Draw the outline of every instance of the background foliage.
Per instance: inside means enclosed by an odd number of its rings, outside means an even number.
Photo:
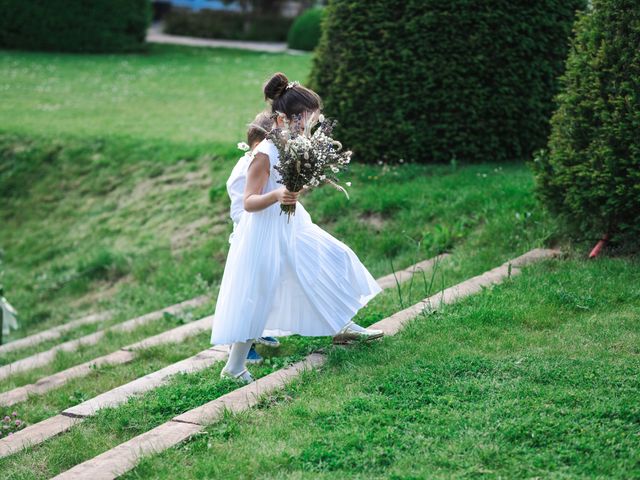
[[[288,44],[289,48],[310,51],[315,49],[319,42],[321,37],[321,23],[324,16],[325,8],[313,8],[306,11],[296,18],[288,34]]]
[[[577,23],[565,74],[563,78],[563,91],[558,96],[558,108],[552,119],[552,132],[547,149],[539,153],[534,162],[540,196],[551,209],[563,217],[572,231],[580,236],[598,238],[605,233],[609,233],[621,242],[638,248],[640,244],[640,80],[640,4],[632,0],[596,0],[592,11],[582,15]]]
[[[557,76],[562,72],[568,47],[568,38],[576,9],[584,5],[584,0],[505,1],[455,0],[448,2],[433,0],[373,0],[366,2],[355,0],[334,0],[329,3],[323,35],[310,77],[310,84],[324,97],[327,114],[341,119],[341,137],[355,152],[359,161],[397,160],[401,159],[425,162],[448,162],[455,159],[465,162],[504,161],[527,158],[545,143],[549,130],[548,120],[553,110],[552,98],[557,89]]]
[[[29,50],[84,52],[117,52],[140,51],[145,49],[146,30],[151,18],[150,2],[146,0],[95,0],[89,1],[41,0],[0,0],[0,48],[13,48]]]

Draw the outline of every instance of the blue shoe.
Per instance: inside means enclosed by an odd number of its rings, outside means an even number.
[[[248,353],[246,361],[246,363],[253,364],[258,364],[262,363],[263,359],[263,357],[255,350],[255,346],[252,346]]]
[[[280,346],[280,343],[277,338],[268,336],[264,337],[261,337],[256,340],[256,342],[269,347],[275,348]]]

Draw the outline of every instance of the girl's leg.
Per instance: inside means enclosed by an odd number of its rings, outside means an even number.
[[[253,344],[253,339],[245,342],[236,342],[232,344],[227,362],[222,371],[223,375],[225,372],[235,377],[237,376],[247,381],[253,380],[247,371],[244,375],[240,375],[245,369],[245,365],[248,352]]]

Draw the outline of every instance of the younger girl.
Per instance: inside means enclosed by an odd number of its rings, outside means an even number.
[[[247,131],[247,145],[249,149],[238,161],[234,167],[226,183],[227,192],[230,199],[230,216],[233,222],[233,231],[229,238],[229,243],[233,241],[234,234],[241,217],[244,212],[244,193],[246,181],[247,167],[253,158],[255,149],[266,136],[273,127],[274,121],[269,112],[260,112],[256,116]],[[252,364],[261,363],[263,359],[253,345],[248,353],[246,362]],[[256,342],[272,348],[280,345],[279,341],[274,337],[264,336],[256,339]]]
[[[381,338],[383,331],[362,328],[351,320],[360,309],[382,290],[375,280],[350,248],[313,223],[309,214],[297,200],[299,192],[291,192],[277,182],[281,178],[274,166],[278,164],[279,152],[271,140],[265,139],[257,146],[255,155],[248,166],[244,198],[244,210],[231,243],[217,300],[211,335],[211,344],[232,344],[228,361],[220,374],[250,382],[254,380],[244,366],[246,357],[254,339],[263,336],[282,336],[296,334],[307,336],[335,336],[336,341]],[[316,93],[294,82],[290,83],[284,74],[278,72],[264,86],[265,99],[270,100],[272,112],[283,112],[289,119],[300,114],[308,118],[317,117],[322,103]],[[281,215],[280,204],[296,204],[295,215],[288,221],[286,213]]]

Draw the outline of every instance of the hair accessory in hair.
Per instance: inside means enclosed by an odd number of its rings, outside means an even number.
[[[287,86],[286,86],[285,90],[287,90],[296,86],[300,85],[301,84],[297,81],[291,81],[293,82],[288,82]]]

